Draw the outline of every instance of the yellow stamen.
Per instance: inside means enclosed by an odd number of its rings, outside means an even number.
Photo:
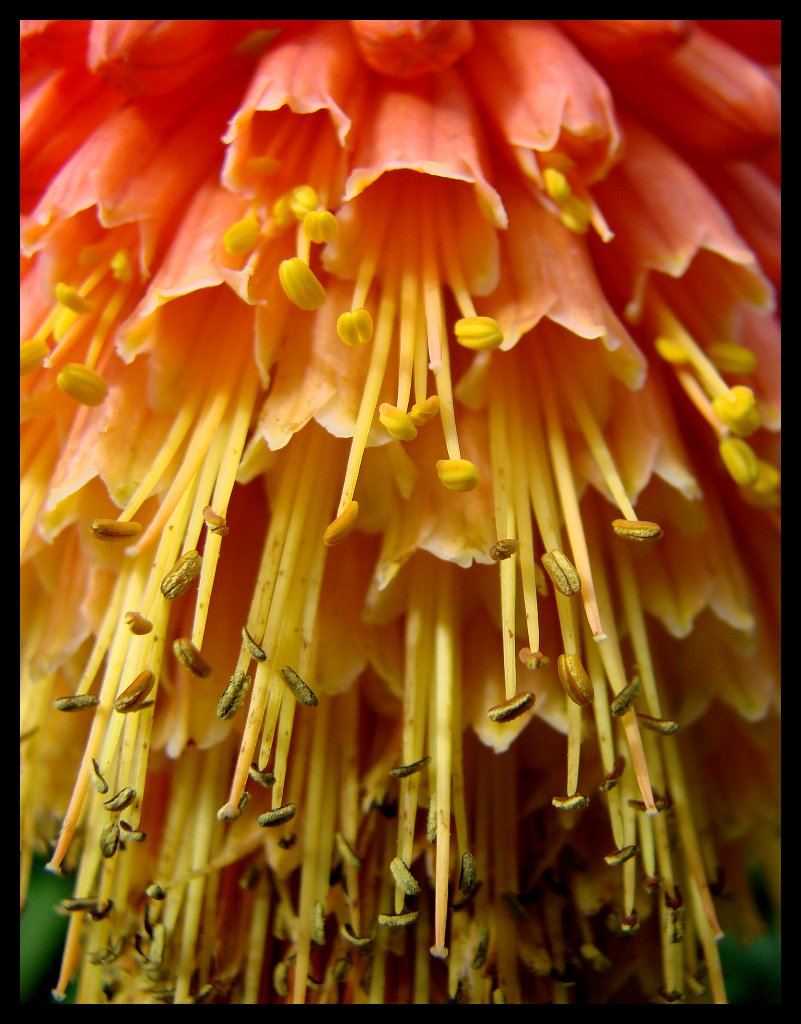
[[[655,338],[654,345],[658,354],[667,362],[673,365],[685,365],[690,361],[685,348],[680,342],[668,337],[660,337]]]
[[[542,563],[556,588],[567,597],[581,592],[581,580],[574,566],[564,553],[558,550],[546,552],[541,556]]]
[[[297,256],[281,262],[279,269],[279,276],[281,284],[288,299],[304,311],[314,311],[322,305],[326,297],[324,288],[307,264]]]
[[[338,237],[340,228],[339,223],[335,215],[327,210],[314,210],[305,214],[303,221],[303,231],[311,241],[318,244],[331,242]]]
[[[314,188],[308,185],[302,185],[293,188],[289,196],[289,207],[296,219],[301,222],[305,219],[307,213],[311,212],[316,210],[320,204],[320,197]]]
[[[326,528],[323,539],[326,546],[334,546],[344,541],[354,528],[358,517],[359,506],[357,501],[351,499],[343,510],[331,524]]]
[[[462,459],[437,460],[436,466],[438,475],[441,482],[447,489],[455,491],[464,492],[471,490],[476,487],[479,482],[479,474],[474,464],[468,460]]]
[[[723,438],[719,445],[719,453],[731,477],[740,486],[747,487],[755,485],[759,478],[759,463],[756,455],[749,445],[738,437]]]
[[[542,176],[546,192],[554,201],[560,203],[565,201],[573,195],[572,189],[565,175],[560,171],[553,167],[549,167],[544,169]]]
[[[414,404],[409,412],[409,415],[413,424],[418,427],[424,424],[438,415],[440,410],[440,401],[438,396],[434,395],[426,399],[425,401]]]
[[[725,343],[715,343],[709,346],[707,353],[714,366],[721,372],[733,375],[748,375],[753,373],[757,366],[757,356],[752,350],[742,345]]]
[[[752,490],[759,495],[768,495],[774,492],[779,488],[781,480],[781,474],[777,468],[763,460],[758,460],[758,474],[757,479],[752,485]]]
[[[730,430],[739,437],[748,437],[760,427],[760,419],[756,404],[755,397],[751,389],[742,385],[735,385],[726,394],[715,397],[712,401],[712,406],[715,413]]]
[[[397,440],[404,441],[413,440],[417,435],[417,429],[410,414],[403,411],[387,403],[382,403],[379,407],[379,420],[391,436]]]
[[[245,254],[251,252],[258,243],[261,231],[261,225],[254,213],[250,212],[246,216],[229,227],[223,237],[223,242],[226,252],[232,256]]]
[[[142,531],[142,525],[134,521],[121,522],[117,520],[105,519],[96,519],[89,525],[94,536],[102,540],[120,540],[138,536]]]
[[[476,351],[480,351],[498,348],[503,343],[503,336],[498,324],[494,319],[484,316],[473,316],[458,320],[454,326],[454,331],[457,342],[464,347]]]
[[[359,308],[340,314],[337,323],[337,333],[339,337],[348,347],[355,348],[368,343],[372,339],[373,329],[373,322],[370,313],[365,308]]]
[[[129,253],[124,249],[120,249],[114,254],[109,263],[114,278],[123,283],[129,283],[133,278],[133,265]]]
[[[76,288],[59,281],[55,288],[56,299],[59,304],[77,314],[84,314],[93,312],[94,306],[85,299]]]
[[[57,377],[57,385],[63,392],[76,401],[87,406],[99,406],[105,399],[108,392],[108,384],[100,375],[82,364],[68,363]]]
[[[50,350],[47,344],[44,340],[37,338],[33,338],[20,344],[20,376],[24,376],[33,372],[37,369],[41,367],[44,360],[49,354]]]

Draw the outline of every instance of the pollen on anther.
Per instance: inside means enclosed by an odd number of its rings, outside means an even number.
[[[318,309],[325,300],[326,294],[322,285],[308,265],[298,257],[293,257],[282,262],[279,267],[279,278],[284,292],[290,301],[304,311],[312,311]]]
[[[57,376],[57,386],[67,395],[81,404],[93,407],[102,404],[108,394],[108,384],[101,376],[85,365],[69,362]]]
[[[373,322],[369,311],[363,308],[358,308],[342,313],[337,319],[337,334],[341,341],[349,347],[354,348],[367,344],[371,340],[373,332]]]
[[[476,316],[459,319],[454,326],[454,332],[457,342],[462,346],[474,351],[483,351],[497,348],[503,343],[503,335],[498,324],[494,319],[484,316]]]
[[[450,459],[446,460],[438,460],[436,464],[437,472],[441,483],[449,490],[460,492],[464,492],[474,489],[479,482],[479,475],[475,466],[471,461],[463,459]]]
[[[345,540],[355,527],[358,517],[358,502],[351,500],[337,517],[325,530],[323,539],[326,546],[334,546]]]

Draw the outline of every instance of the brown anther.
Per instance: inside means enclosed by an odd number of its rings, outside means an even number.
[[[459,880],[458,884],[459,890],[463,895],[468,895],[472,890],[475,884],[477,873],[477,865],[474,855],[467,850],[462,854]]]
[[[616,535],[624,539],[642,542],[648,542],[660,539],[663,535],[663,530],[657,523],[648,521],[619,519],[615,519],[612,523],[612,528]]]
[[[413,896],[418,895],[421,890],[420,885],[414,877],[405,863],[401,858],[395,857],[389,866],[397,887],[406,895]]]
[[[263,649],[256,642],[246,627],[242,628],[242,636],[246,646],[252,658],[260,662],[266,660],[267,655]]]
[[[359,871],[363,866],[363,861],[356,853],[351,846],[342,832],[338,831],[335,835],[335,840],[340,854],[344,863],[352,867]]]
[[[212,668],[192,641],[186,638],[178,638],[173,643],[173,650],[177,659],[184,668],[192,674],[200,678],[206,678],[212,673]]]
[[[406,927],[416,922],[420,915],[420,911],[413,911],[398,915],[378,914],[378,921],[379,925],[391,927]]]
[[[103,857],[107,859],[112,857],[116,852],[119,844],[120,834],[120,829],[116,822],[110,822],[103,828],[100,838],[100,847]]]
[[[641,691],[641,682],[639,676],[634,676],[632,680],[617,694],[610,706],[610,710],[612,714],[619,717],[628,712],[632,704],[637,698]]]
[[[129,611],[125,613],[124,620],[133,635],[146,635],[153,631],[153,623],[138,611]]]
[[[535,695],[530,691],[525,691],[514,696],[508,700],[492,707],[488,711],[488,716],[493,722],[503,723],[514,720],[533,708],[535,703]]]
[[[137,536],[142,532],[143,528],[141,524],[133,521],[122,522],[114,519],[95,519],[90,524],[90,530],[97,539],[107,541],[116,541],[127,540]]]
[[[149,670],[144,670],[138,674],[134,680],[114,701],[114,709],[119,713],[126,713],[141,710],[143,703],[152,690],[155,684],[155,674]]]
[[[96,707],[100,702],[99,697],[89,694],[80,694],[56,699],[53,703],[54,709],[64,712],[75,712],[85,710]]]
[[[658,812],[669,809],[672,805],[671,797],[659,795],[654,792],[654,804]],[[626,804],[638,810],[643,811],[647,810],[645,802],[637,799],[628,799]]]
[[[281,675],[298,702],[307,706],[317,706],[319,700],[311,689],[290,666],[286,666],[281,669]]]
[[[270,788],[275,784],[276,778],[274,772],[259,769],[256,763],[252,763],[249,768],[249,776],[261,786],[264,788]]]
[[[657,890],[662,885],[663,879],[658,875],[651,876],[645,876],[643,879],[643,884],[647,892],[651,893]]]
[[[685,998],[683,994],[676,990],[667,990],[664,986],[660,986],[658,990],[659,996],[667,1003],[677,1003],[684,1002]]]
[[[507,910],[512,917],[517,920],[523,922],[528,919],[528,914],[517,893],[510,891],[505,891],[501,893],[501,898]]]
[[[599,787],[600,791],[605,792],[610,790],[616,786],[620,777],[625,769],[626,761],[621,755],[615,761],[611,771],[605,775],[603,780]]]
[[[605,863],[609,866],[619,866],[635,856],[639,848],[635,845],[628,845],[614,851],[610,854],[604,857]]]
[[[340,926],[339,931],[340,936],[352,945],[358,948],[365,948],[372,945],[374,940],[369,937],[361,937],[356,935],[349,924],[345,923]]]
[[[228,536],[229,530],[225,517],[219,514],[210,506],[206,506],[203,510],[203,518],[210,531],[222,537]]]
[[[646,728],[664,735],[671,735],[678,731],[679,725],[676,721],[657,718],[641,713],[637,713],[637,722]]]
[[[565,554],[557,549],[549,552],[545,552],[541,557],[542,563],[557,590],[565,596],[570,597],[581,592],[581,580],[574,566]]]
[[[90,776],[93,784],[98,793],[103,794],[107,793],[109,789],[108,784],[101,774],[97,761],[93,757],[90,764]]]
[[[431,758],[429,755],[419,760],[406,765],[399,766],[389,770],[389,776],[396,778],[404,778],[412,775],[418,772],[427,765]]]
[[[489,550],[489,555],[495,561],[501,561],[507,559],[519,550],[519,541],[516,539],[499,539]]]
[[[228,685],[218,701],[216,713],[220,719],[227,720],[233,717],[240,709],[244,703],[251,681],[250,676],[243,672],[237,671],[232,676]]]
[[[486,927],[482,927],[478,935],[476,946],[476,951],[472,963],[472,967],[476,970],[480,970],[486,962],[489,946],[489,929]]]
[[[589,798],[578,793],[572,795],[563,797],[552,797],[552,804],[556,809],[569,811],[570,810],[578,810],[586,808],[589,804]]]
[[[578,656],[574,654],[561,654],[558,659],[557,668],[560,681],[568,697],[581,707],[587,707],[594,702],[594,690],[587,674]]]
[[[137,794],[135,789],[131,787],[126,787],[121,790],[111,798],[104,802],[103,806],[106,810],[114,812],[123,810],[129,806],[136,798]]]
[[[289,803],[264,813],[258,816],[256,820],[258,825],[262,827],[277,827],[289,821],[295,817],[297,809],[295,803]]]
[[[173,600],[180,596],[187,590],[199,573],[202,565],[202,557],[195,549],[185,552],[163,579],[160,588],[163,595],[167,600]]]
[[[620,920],[620,925],[621,929],[624,934],[632,935],[639,931],[640,925],[640,921],[639,916],[636,910],[632,910],[631,914],[627,915],[621,915]]]
[[[524,647],[519,650],[518,658],[525,667],[530,670],[535,670],[546,667],[550,664],[550,659],[544,655],[541,651],[532,652],[529,647]]]

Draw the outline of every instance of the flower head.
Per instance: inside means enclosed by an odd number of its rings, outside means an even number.
[[[79,1002],[481,1002],[726,1001],[715,939],[755,921],[744,879],[753,860],[775,873],[777,836],[778,259],[778,24],[656,21],[59,21],[22,23],[22,889],[36,849],[46,847],[50,870],[75,872],[58,998],[75,977]],[[734,914],[717,899],[724,873],[738,900]]]

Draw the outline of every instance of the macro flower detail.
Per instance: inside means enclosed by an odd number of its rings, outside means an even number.
[[[561,1003],[726,1002],[718,938],[759,928],[747,877],[755,866],[778,886],[779,547],[780,23],[726,21],[21,21],[21,898],[39,864],[75,880],[56,998],[85,1003]]]

